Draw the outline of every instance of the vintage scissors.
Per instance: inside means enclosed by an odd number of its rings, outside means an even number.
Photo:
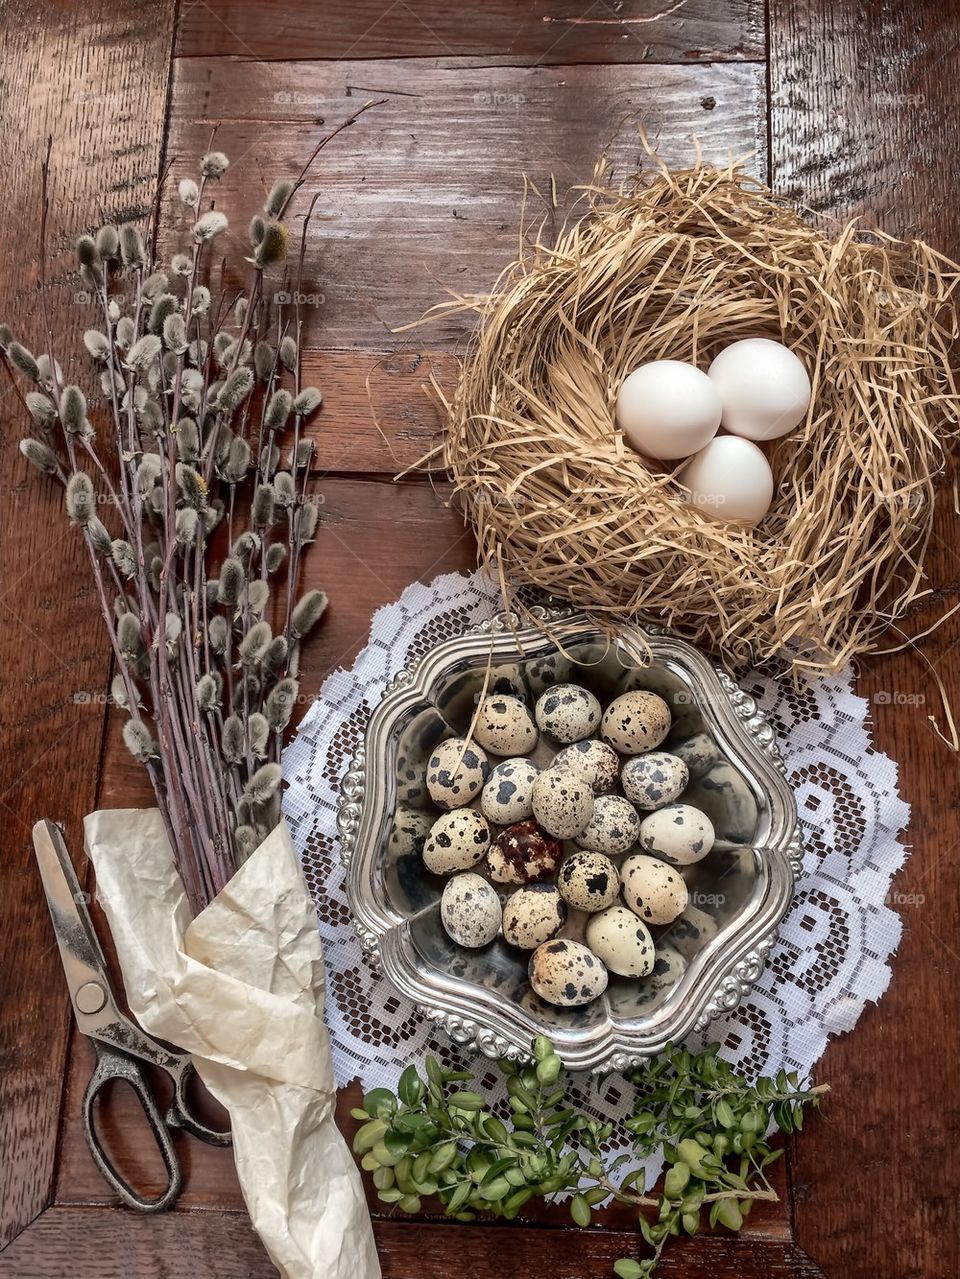
[[[210,1144],[229,1146],[231,1133],[211,1129],[192,1113],[186,1089],[194,1069],[189,1055],[169,1048],[149,1036],[121,1012],[104,957],[59,827],[45,819],[33,826],[34,847],[78,1028],[94,1043],[98,1061],[86,1090],[83,1103],[84,1130],[93,1158],[104,1178],[127,1206],[147,1213],[170,1208],[182,1188],[182,1173],[169,1128],[182,1129]],[[162,1156],[168,1177],[167,1189],[152,1199],[139,1193],[116,1169],[100,1141],[93,1119],[93,1102],[104,1085],[115,1078],[131,1084],[138,1096]],[[163,1070],[173,1083],[173,1100],[162,1117],[142,1062]]]

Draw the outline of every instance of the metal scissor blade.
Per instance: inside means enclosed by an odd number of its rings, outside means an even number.
[[[109,983],[107,966],[84,901],[84,896],[59,828],[50,820],[40,820],[33,828],[34,849],[72,1001],[77,1008],[77,992],[86,984],[93,980],[103,983],[108,993]]]

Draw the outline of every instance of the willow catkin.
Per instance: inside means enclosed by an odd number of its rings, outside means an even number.
[[[837,670],[856,655],[875,649],[882,630],[905,613],[923,588],[923,554],[931,531],[934,485],[960,417],[950,346],[957,333],[954,299],[960,268],[921,242],[902,243],[847,226],[834,241],[734,166],[721,170],[703,165],[678,172],[664,168],[618,192],[592,186],[587,216],[562,232],[554,248],[539,243],[507,271],[487,300],[450,411],[442,454],[477,534],[481,558],[512,584],[541,587],[600,618],[651,616],[736,663],[786,656],[796,670]],[[814,393],[806,421],[768,449],[776,484],[772,509],[756,528],[721,521],[685,502],[671,470],[630,450],[613,422],[616,391],[626,374],[645,361],[672,357],[705,367],[724,345],[751,336],[771,336],[793,349],[810,372]]]

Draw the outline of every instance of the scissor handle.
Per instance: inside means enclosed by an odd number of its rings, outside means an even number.
[[[184,1057],[180,1066],[166,1069],[174,1088],[174,1094],[166,1116],[167,1125],[182,1129],[208,1144],[220,1146],[232,1146],[232,1136],[229,1128],[225,1130],[214,1129],[203,1123],[194,1113],[187,1094],[187,1087],[190,1080],[195,1073],[195,1068],[189,1057]]]
[[[171,1207],[179,1195],[182,1185],[182,1173],[167,1125],[160,1114],[146,1077],[135,1060],[97,1043],[97,1063],[86,1090],[83,1103],[83,1124],[91,1154],[101,1173],[126,1206],[142,1212],[159,1212]],[[162,1157],[168,1176],[167,1187],[158,1196],[151,1198],[140,1194],[123,1177],[115,1167],[102,1145],[93,1120],[93,1105],[98,1094],[107,1083],[117,1079],[128,1082],[137,1094]]]

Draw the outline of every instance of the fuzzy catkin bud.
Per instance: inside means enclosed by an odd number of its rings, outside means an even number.
[[[167,293],[163,293],[153,302],[148,321],[148,328],[151,333],[158,335],[163,334],[164,324],[169,316],[176,315],[178,311],[178,301],[174,295]]]
[[[250,530],[245,530],[235,541],[230,551],[230,555],[240,561],[244,568],[245,572],[249,571],[251,560],[255,553],[259,551],[261,540],[258,534]]]
[[[67,515],[74,526],[86,527],[95,514],[96,498],[92,482],[84,472],[74,472],[67,482],[65,497]]]
[[[264,581],[258,578],[248,583],[242,602],[249,611],[255,615],[259,616],[263,614],[269,598],[269,585]]]
[[[222,729],[221,750],[226,763],[237,763],[243,758],[243,727],[241,721],[237,715],[231,714],[225,721]]]
[[[264,657],[262,664],[263,670],[269,675],[275,674],[285,664],[288,652],[288,646],[286,638],[281,635],[275,637],[271,642]]]
[[[219,603],[234,607],[238,600],[244,584],[244,572],[239,560],[229,556],[223,562],[220,573],[217,598]]]
[[[206,286],[198,285],[193,290],[191,306],[191,313],[195,316],[202,316],[206,314],[209,309],[211,302],[211,295],[210,291]]]
[[[185,463],[176,463],[176,478],[178,489],[186,503],[196,511],[204,509],[207,502],[207,485],[205,480],[199,472]]]
[[[51,399],[45,393],[34,391],[26,393],[25,400],[28,409],[35,422],[41,425],[48,426],[57,419],[57,410]]]
[[[86,528],[95,552],[100,555],[106,556],[111,554],[111,538],[109,532],[98,518],[94,516],[87,523]]]
[[[81,389],[76,386],[68,386],[63,389],[60,400],[60,418],[65,430],[75,434],[82,433],[86,425],[86,414],[87,408],[86,399]]]
[[[186,507],[177,511],[175,519],[175,531],[176,541],[181,545],[192,545],[196,540],[199,523],[198,513],[194,508]]]
[[[249,468],[251,456],[250,446],[247,441],[238,436],[233,438],[230,443],[227,458],[222,468],[224,477],[231,484],[241,482]]]
[[[207,635],[211,651],[219,655],[225,652],[228,627],[226,619],[221,616],[217,615],[210,619],[207,630]],[[216,589],[215,599],[219,601],[219,584],[211,583]]]
[[[291,717],[298,693],[298,682],[293,679],[287,678],[278,682],[268,695],[265,706],[265,713],[271,729],[276,732],[282,732],[286,727]]]
[[[250,857],[257,847],[256,833],[252,827],[246,824],[237,826],[233,834],[234,843],[238,864],[242,865]]]
[[[109,358],[110,352],[110,343],[106,336],[97,330],[89,329],[83,334],[83,342],[88,352],[95,360],[103,362]]]
[[[141,289],[142,296],[149,301],[154,302],[166,292],[168,284],[168,277],[161,271],[156,271],[150,275],[142,282]]]
[[[254,527],[259,528],[270,526],[274,521],[274,509],[275,505],[274,492],[271,484],[261,484],[257,490],[252,504],[251,521]]]
[[[115,539],[111,544],[111,554],[115,565],[119,573],[128,580],[133,578],[136,574],[137,568],[137,561],[132,546],[124,539]]]
[[[259,665],[266,653],[272,638],[272,632],[268,622],[260,621],[251,627],[241,642],[238,652],[239,660],[243,666],[252,667]]]
[[[249,368],[239,366],[225,380],[217,398],[217,407],[229,415],[233,413],[251,392],[254,382],[253,374]]]
[[[266,570],[268,574],[273,574],[283,565],[287,557],[287,549],[284,543],[280,542],[274,542],[268,547],[266,558]]]
[[[264,418],[265,427],[272,431],[281,431],[285,428],[293,403],[293,398],[288,390],[280,389],[270,399]]]
[[[145,652],[145,647],[140,620],[136,615],[130,612],[126,612],[119,617],[117,625],[117,639],[121,654],[126,662],[136,663]]]
[[[99,257],[94,239],[88,235],[82,235],[77,239],[75,247],[78,261],[82,267],[94,268],[98,265]]]
[[[262,806],[277,792],[282,780],[281,766],[273,762],[264,765],[255,772],[246,785],[243,794],[248,803],[253,806]]]
[[[228,168],[230,161],[224,153],[219,151],[213,151],[203,156],[200,163],[200,171],[205,178],[219,179]]]
[[[104,260],[112,260],[117,258],[120,248],[120,239],[115,227],[108,224],[101,227],[97,233],[95,242],[98,255]]]
[[[255,758],[260,759],[266,757],[270,726],[265,716],[259,712],[253,712],[249,717],[247,723],[247,730],[250,749]]]
[[[202,712],[215,712],[219,699],[219,689],[213,675],[208,673],[200,677],[195,686],[195,694],[198,707]]]
[[[32,465],[42,472],[52,474],[57,472],[57,462],[56,455],[46,444],[31,437],[26,437],[19,442],[19,447],[22,454]]]
[[[285,335],[282,339],[280,344],[279,353],[281,363],[291,372],[295,371],[297,365],[298,355],[298,350],[296,341],[290,335]]]
[[[277,218],[281,216],[293,190],[293,183],[282,179],[274,183],[264,205],[264,213],[269,218]]]
[[[293,469],[302,469],[309,466],[315,451],[315,445],[313,440],[309,439],[299,441],[296,452],[296,458],[291,454],[290,464]]]
[[[120,229],[120,249],[123,266],[129,269],[142,269],[146,264],[146,256],[141,235],[138,229],[131,224],[123,224]]]
[[[164,320],[162,330],[164,344],[168,350],[180,355],[186,351],[188,343],[185,321],[179,313],[170,313]]]
[[[10,361],[21,373],[35,381],[39,380],[39,367],[31,352],[23,345],[17,342],[11,342],[7,349],[7,354]]]
[[[327,596],[321,590],[311,590],[302,597],[293,610],[291,618],[291,632],[295,638],[301,639],[308,634],[319,621],[327,607]]]
[[[176,439],[178,456],[181,461],[192,463],[199,459],[199,431],[196,423],[192,418],[186,417],[179,420],[174,429]]]
[[[198,243],[210,240],[227,229],[229,222],[224,214],[215,210],[211,210],[201,216],[194,225],[193,232],[194,238]]]
[[[296,495],[293,477],[287,471],[278,471],[273,478],[273,486],[276,505],[283,509],[289,509],[294,503]]]
[[[273,373],[275,362],[275,353],[270,344],[264,341],[260,341],[256,345],[254,353],[254,369],[257,379],[263,382],[267,382]]]
[[[197,184],[192,178],[185,178],[180,180],[178,187],[178,192],[181,202],[188,207],[195,208],[199,201],[199,189]]]
[[[255,262],[260,269],[283,261],[286,255],[288,236],[287,228],[282,223],[270,221],[266,223],[263,236],[255,251]]]
[[[156,360],[160,355],[162,347],[161,339],[155,335],[149,334],[140,338],[130,349],[127,354],[126,361],[127,367],[138,372],[146,371]]]
[[[314,540],[319,518],[319,507],[311,500],[302,505],[297,515],[297,536],[301,544],[306,544]]]
[[[150,760],[159,757],[159,747],[144,723],[139,720],[129,719],[124,726],[122,733],[124,742],[133,757],[143,764],[147,764]]]
[[[323,396],[317,387],[305,387],[293,401],[293,411],[300,416],[307,417],[322,405]]]

